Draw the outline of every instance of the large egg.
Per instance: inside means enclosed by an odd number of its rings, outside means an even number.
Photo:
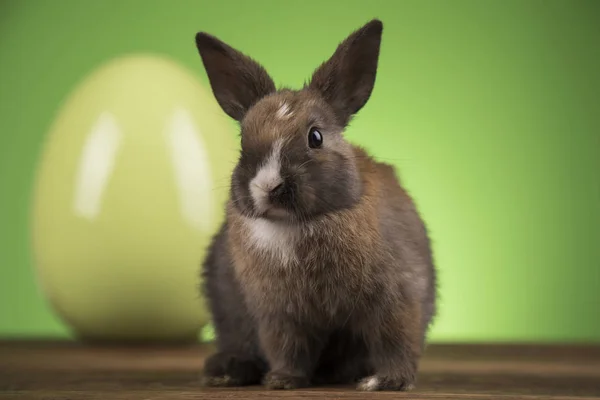
[[[55,311],[79,337],[98,340],[194,340],[209,318],[206,306],[199,290],[200,266],[210,240],[224,218],[223,206],[228,194],[229,179],[238,148],[234,127],[219,107],[210,90],[191,73],[173,61],[161,57],[142,55],[115,59],[92,73],[74,90],[60,110],[49,132],[37,170],[32,213],[32,241],[37,273],[43,291]]]

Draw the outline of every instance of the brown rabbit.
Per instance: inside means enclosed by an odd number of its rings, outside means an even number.
[[[216,331],[218,351],[205,362],[204,383],[211,386],[237,386],[263,383],[270,389],[293,389],[315,384],[357,382],[359,390],[407,390],[413,387],[429,325],[435,313],[436,278],[427,231],[410,197],[400,185],[392,167],[371,158],[364,150],[344,140],[344,128],[370,97],[375,81],[383,26],[380,20],[372,20],[341,43],[331,58],[315,71],[311,81],[300,90],[278,89],[261,65],[208,33],[197,33],[196,43],[216,99],[225,112],[240,123],[242,151],[232,177],[226,220],[213,240],[203,267],[203,289],[211,310]]]

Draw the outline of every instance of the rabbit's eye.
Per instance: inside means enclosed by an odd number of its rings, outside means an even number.
[[[313,127],[309,130],[308,138],[308,142],[310,147],[313,148],[320,148],[323,142],[323,138],[321,134],[317,128]]]

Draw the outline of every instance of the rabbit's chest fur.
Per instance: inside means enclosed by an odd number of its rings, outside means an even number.
[[[239,225],[230,235],[235,269],[246,297],[256,312],[267,313],[284,313],[291,316],[320,323],[345,322],[351,313],[359,313],[367,298],[384,289],[381,280],[375,279],[377,266],[381,264],[381,244],[375,233],[371,232],[371,224],[353,216],[351,222],[342,216],[337,219],[308,223],[301,226],[261,219],[252,219],[239,216],[233,218],[233,225]]]

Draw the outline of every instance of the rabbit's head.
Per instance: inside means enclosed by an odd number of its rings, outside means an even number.
[[[232,177],[231,197],[233,205],[247,217],[304,221],[333,211],[350,207],[360,200],[362,189],[362,182],[352,145],[344,139],[343,133],[350,120],[367,102],[372,92],[375,81],[383,24],[378,20],[372,20],[344,40],[329,59],[316,69],[309,83],[300,90],[278,89],[264,68],[255,61],[211,35],[201,32],[196,35],[196,42],[215,97],[225,113],[239,122],[241,129],[241,154]]]

